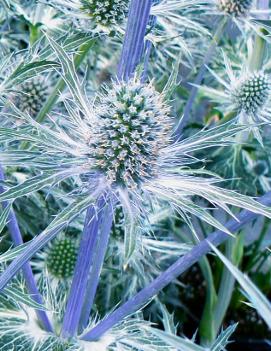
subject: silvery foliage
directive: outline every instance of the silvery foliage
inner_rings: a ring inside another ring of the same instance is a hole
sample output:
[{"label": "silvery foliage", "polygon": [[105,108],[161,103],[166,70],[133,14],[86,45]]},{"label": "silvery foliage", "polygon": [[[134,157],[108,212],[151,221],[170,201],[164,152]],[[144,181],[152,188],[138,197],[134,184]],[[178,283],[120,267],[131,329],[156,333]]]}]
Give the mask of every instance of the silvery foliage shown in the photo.
[{"label": "silvery foliage", "polygon": [[[248,65],[239,65],[237,73],[227,55],[222,53],[224,64],[219,66],[219,73],[215,72],[216,66],[208,69],[207,78],[215,77],[222,90],[204,85],[200,90],[213,101],[219,104],[224,113],[235,112],[235,118],[228,122],[203,129],[186,137],[176,140],[175,125],[180,116],[175,97],[185,102],[184,96],[178,92],[179,83],[178,68],[183,57],[185,69],[190,69],[203,58],[199,43],[206,49],[209,45],[212,28],[200,19],[216,16],[231,19],[241,32],[245,41],[260,30],[252,18],[259,14],[253,1],[221,0],[208,2],[163,0],[152,5],[151,13],[157,20],[148,27],[146,40],[153,45],[149,67],[150,77],[146,82],[141,79],[142,67],[127,82],[115,77],[116,63],[111,57],[121,50],[129,5],[128,1],[65,0],[33,2],[0,0],[0,24],[8,28],[22,17],[37,37],[24,51],[10,36],[0,37],[0,46],[5,47],[0,65],[1,150],[0,161],[10,173],[9,178],[19,180],[15,186],[6,181],[6,190],[0,194],[0,200],[22,204],[17,210],[19,219],[23,217],[25,196],[34,199],[30,206],[30,211],[48,202],[56,216],[43,231],[43,238],[36,251],[29,252],[28,245],[7,251],[0,258],[3,265],[27,251],[30,258],[37,253],[32,262],[39,288],[44,298],[44,305],[55,329],[55,334],[46,332],[37,320],[35,309],[42,308],[28,295],[22,279],[13,280],[3,292],[0,303],[0,350],[76,350],[80,351],[133,350],[207,350],[192,340],[177,336],[177,327],[166,307],[157,302],[154,311],[160,315],[164,331],[159,330],[138,311],[136,315],[125,318],[96,341],[85,341],[77,334],[71,341],[59,338],[83,224],[84,209],[96,205],[100,198],[106,199],[106,204],[114,209],[114,221],[100,281],[95,307],[95,315],[91,315],[85,330],[89,330],[111,311],[156,277],[179,256],[188,252],[193,244],[181,242],[173,233],[175,216],[196,236],[196,232],[193,224],[195,217],[212,227],[231,234],[208,208],[215,207],[234,217],[236,206],[271,218],[270,209],[236,190],[227,189],[221,177],[207,169],[206,157],[214,151],[235,148],[251,130],[263,146],[264,142],[257,124],[270,122],[270,80],[267,66],[253,72]],[[256,163],[248,152],[242,151],[248,170],[264,169],[259,176],[262,189],[269,190],[268,167]],[[79,71],[75,66],[76,57],[82,52],[82,44],[89,40],[95,41],[95,47]],[[208,350],[224,350],[235,325],[222,332]],[[228,266],[250,291],[256,305],[262,294],[224,259]],[[38,120],[40,111],[54,93],[59,95],[45,121]],[[8,220],[9,205],[0,217],[0,228],[2,233]],[[59,79],[63,81],[66,90],[54,92],[53,87]],[[69,225],[72,233],[62,233],[43,248],[59,231]],[[28,33],[24,35],[20,43],[27,41]],[[269,313],[269,307],[265,301],[264,309]],[[114,75],[107,80],[107,72]],[[109,56],[106,47],[112,50]]]}]

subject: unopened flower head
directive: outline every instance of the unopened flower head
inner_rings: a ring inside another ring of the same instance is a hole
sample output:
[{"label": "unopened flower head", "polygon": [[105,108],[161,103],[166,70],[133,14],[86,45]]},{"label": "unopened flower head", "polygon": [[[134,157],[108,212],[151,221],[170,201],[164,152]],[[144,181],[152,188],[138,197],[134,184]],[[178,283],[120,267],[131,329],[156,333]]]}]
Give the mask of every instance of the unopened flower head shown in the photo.
[{"label": "unopened flower head", "polygon": [[73,273],[76,261],[77,255],[77,248],[75,242],[72,238],[62,238],[52,243],[48,251],[47,256],[46,263],[48,271],[51,275],[57,278],[63,278],[63,279],[71,277]]},{"label": "unopened flower head", "polygon": [[104,172],[108,180],[127,187],[136,187],[146,180],[155,177],[157,173],[159,154],[161,149],[168,145],[169,141],[170,121],[168,116],[169,110],[168,106],[164,103],[163,98],[154,88],[151,84],[147,85],[141,83],[137,81],[130,81],[128,84],[124,83],[115,83],[105,96],[101,96],[101,103],[98,109],[98,120],[97,124],[94,128],[94,138],[90,141],[90,145],[94,150],[97,168]]},{"label": "unopened flower head", "polygon": [[232,93],[233,100],[236,100],[237,107],[240,111],[243,110],[247,113],[251,114],[256,113],[264,107],[270,97],[271,89],[271,85],[270,80],[268,76],[262,72],[252,72],[247,76],[239,81],[236,88]]},{"label": "unopened flower head", "polygon": [[239,17],[246,16],[249,12],[252,6],[253,2],[253,0],[218,0],[217,6],[220,11],[224,12],[229,15],[235,17]]},{"label": "unopened flower head", "polygon": [[44,79],[35,77],[21,84],[20,89],[20,95],[17,96],[17,105],[20,110],[25,111],[29,113],[34,116],[38,113],[47,99],[49,92],[49,85]]}]

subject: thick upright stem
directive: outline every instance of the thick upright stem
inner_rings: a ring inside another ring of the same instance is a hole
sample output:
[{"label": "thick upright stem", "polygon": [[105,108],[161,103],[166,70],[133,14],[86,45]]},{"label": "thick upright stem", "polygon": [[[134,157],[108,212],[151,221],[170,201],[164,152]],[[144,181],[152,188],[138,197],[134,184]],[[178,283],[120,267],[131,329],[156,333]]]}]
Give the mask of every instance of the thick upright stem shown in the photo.
[{"label": "thick upright stem", "polygon": [[95,247],[97,243],[99,226],[103,211],[101,210],[104,206],[104,200],[102,197],[97,203],[97,209],[92,205],[87,210],[82,236],[79,249],[79,252],[75,269],[69,297],[64,317],[62,329],[62,337],[67,338],[73,337],[77,332],[79,322],[85,297],[89,273],[93,260]]},{"label": "thick upright stem", "polygon": [[108,245],[111,229],[113,218],[113,207],[109,204],[105,210],[103,215],[103,219],[100,230],[99,238],[95,252],[96,251],[88,281],[88,284],[86,292],[86,296],[83,308],[80,323],[83,330],[87,325],[92,308],[98,285],[99,279]]},{"label": "thick upright stem", "polygon": [[134,74],[136,67],[140,61],[143,52],[144,46],[144,38],[146,31],[147,26],[149,19],[152,0],[131,0],[131,2],[129,10],[127,26],[120,60],[118,68],[118,72],[117,76],[119,80],[127,81]]},{"label": "thick upright stem", "polygon": [[[209,235],[208,238],[202,241],[197,245],[188,253],[183,256],[178,260],[146,287],[112,313],[91,330],[83,335],[81,339],[91,341],[99,339],[103,334],[128,316],[135,312],[157,294],[161,290],[189,268],[211,250],[209,242],[216,246],[219,245],[231,237],[227,234],[221,231],[216,231]],[[243,226],[250,221],[254,219],[258,215],[245,210],[240,213],[237,221],[233,219],[226,223],[225,227],[232,232],[236,232]],[[260,198],[260,202],[266,205],[271,205],[271,191],[264,196]]]},{"label": "thick upright stem", "polygon": [[[43,300],[41,296],[37,287],[33,273],[30,264],[26,263],[22,269],[28,291],[30,293],[33,300],[40,304],[43,304]],[[23,244],[23,240],[17,220],[16,216],[12,208],[11,209],[8,216],[8,222],[7,226],[13,242],[17,246]],[[38,318],[42,324],[45,330],[49,332],[53,332],[53,328],[49,319],[45,311],[41,310],[35,310]],[[0,164],[0,181],[3,182],[5,178],[3,169]],[[3,208],[6,208],[8,205],[7,201],[2,203]],[[0,189],[0,193],[5,192],[3,187],[1,184]]]}]

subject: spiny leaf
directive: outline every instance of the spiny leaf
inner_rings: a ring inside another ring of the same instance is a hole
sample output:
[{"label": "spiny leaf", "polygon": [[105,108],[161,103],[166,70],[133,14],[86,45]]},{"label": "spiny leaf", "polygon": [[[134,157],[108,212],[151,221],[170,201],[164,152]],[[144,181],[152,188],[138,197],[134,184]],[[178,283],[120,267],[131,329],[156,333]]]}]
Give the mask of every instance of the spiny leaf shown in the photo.
[{"label": "spiny leaf", "polygon": [[12,260],[18,256],[18,254],[19,254],[25,249],[28,244],[26,243],[24,244],[23,244],[14,248],[11,248],[4,253],[0,255],[0,264]]},{"label": "spiny leaf", "polygon": [[13,298],[16,302],[21,303],[39,310],[45,310],[44,306],[34,301],[31,297],[32,296],[25,293],[20,289],[19,289],[13,285],[15,284],[11,285],[13,286],[9,286],[5,288],[3,293],[9,297]]},{"label": "spiny leaf", "polygon": [[212,345],[210,351],[224,351],[225,349],[225,348],[229,342],[229,339],[230,337],[234,332],[235,331],[238,324],[239,323],[237,323],[230,326],[219,334],[219,335],[215,341]]},{"label": "spiny leaf", "polygon": [[36,176],[21,183],[9,189],[0,195],[0,201],[11,200],[16,199],[16,198],[30,194],[35,191],[39,190],[47,186],[49,186],[59,182],[67,177],[67,174],[64,172],[60,172],[62,173],[56,174],[46,173]]},{"label": "spiny leaf", "polygon": [[42,61],[32,62],[28,64],[20,64],[17,68],[8,78],[6,82],[6,88],[11,87],[15,84],[19,84],[21,83],[27,79],[33,77],[33,76],[41,73],[46,70],[54,68],[59,66],[58,62],[42,60],[44,61]]}]

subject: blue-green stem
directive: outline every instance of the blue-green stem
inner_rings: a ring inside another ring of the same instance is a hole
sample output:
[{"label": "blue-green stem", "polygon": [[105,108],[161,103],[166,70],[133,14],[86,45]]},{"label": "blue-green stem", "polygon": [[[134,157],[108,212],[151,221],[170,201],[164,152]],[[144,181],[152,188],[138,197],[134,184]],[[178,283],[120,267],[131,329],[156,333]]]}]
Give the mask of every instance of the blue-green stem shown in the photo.
[{"label": "blue-green stem", "polygon": [[92,205],[87,209],[83,231],[73,278],[69,296],[63,321],[62,330],[61,334],[63,338],[71,338],[77,334],[79,323],[84,302],[90,269],[95,255],[95,249],[97,244],[99,227],[102,218],[104,205],[104,200],[103,196],[97,201],[96,206]]},{"label": "blue-green stem", "polygon": [[80,321],[82,331],[87,326],[94,301],[95,297],[104,260],[107,249],[109,239],[113,220],[113,214],[114,210],[109,202],[104,210],[103,217],[102,221],[97,245],[95,249],[95,255],[88,280],[88,283],[86,291],[86,295]]},{"label": "blue-green stem", "polygon": [[121,56],[118,68],[118,72],[117,76],[119,80],[123,80],[126,81],[134,75],[137,66],[141,60],[144,48],[144,39],[146,32],[147,25],[149,21],[151,5],[152,5],[152,0],[132,0],[129,9],[128,20],[125,35]]}]

